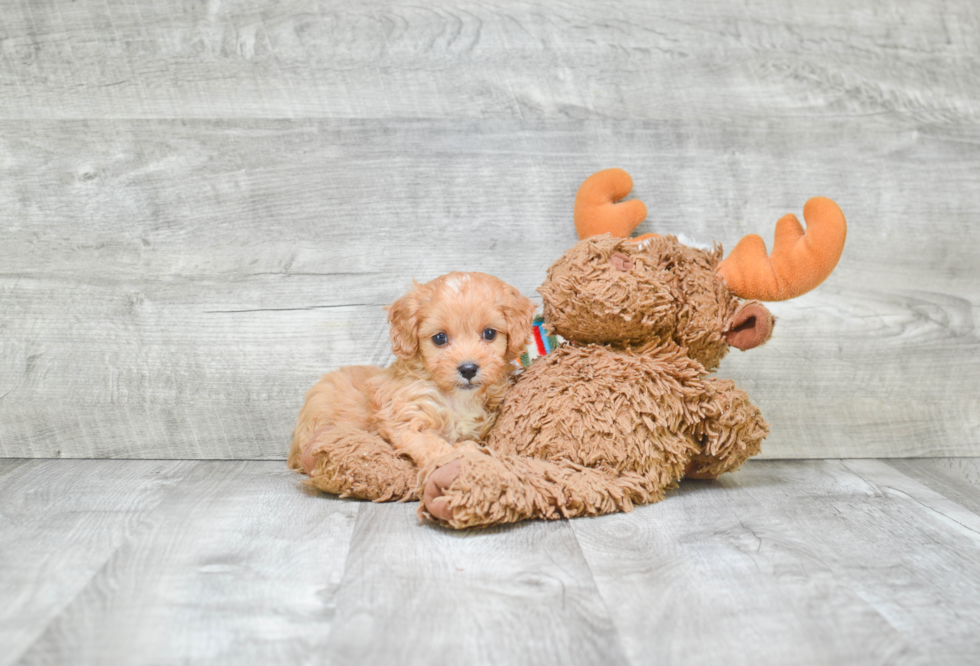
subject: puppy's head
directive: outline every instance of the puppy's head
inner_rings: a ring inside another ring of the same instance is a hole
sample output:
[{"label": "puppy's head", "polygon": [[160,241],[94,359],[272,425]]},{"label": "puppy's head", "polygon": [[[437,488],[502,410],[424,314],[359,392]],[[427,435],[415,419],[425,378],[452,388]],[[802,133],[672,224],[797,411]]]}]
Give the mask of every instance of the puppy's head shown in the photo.
[{"label": "puppy's head", "polygon": [[392,349],[396,356],[405,359],[418,358],[439,388],[445,392],[477,390],[497,383],[505,377],[513,362],[524,350],[531,333],[534,308],[532,303],[511,286],[492,276],[482,273],[453,272],[423,284],[416,283],[413,289],[388,308]]}]

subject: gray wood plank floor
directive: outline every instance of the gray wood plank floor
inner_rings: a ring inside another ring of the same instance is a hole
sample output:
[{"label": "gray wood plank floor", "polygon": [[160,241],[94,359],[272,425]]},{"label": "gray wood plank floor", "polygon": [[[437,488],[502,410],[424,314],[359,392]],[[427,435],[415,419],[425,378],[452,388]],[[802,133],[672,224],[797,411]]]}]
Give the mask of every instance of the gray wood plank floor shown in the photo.
[{"label": "gray wood plank floor", "polygon": [[417,522],[414,504],[376,505],[307,493],[279,462],[187,461],[1,460],[0,474],[0,664],[310,663],[419,664],[975,664],[980,650],[980,459],[755,461],[716,482],[685,482],[663,502],[621,515],[458,533]]},{"label": "gray wood plank floor", "polygon": [[721,370],[749,391],[774,426],[762,456],[778,458],[980,455],[980,123],[980,5],[974,0],[800,0],[746,3],[741,0],[529,3],[515,0],[305,2],[86,0],[68,3],[7,0],[0,11],[0,457],[282,459],[303,394],[321,373],[345,364],[389,362],[383,306],[411,284],[454,269],[490,271],[532,295],[548,265],[572,243],[571,209],[575,188],[588,173],[613,165],[628,168],[651,212],[642,230],[678,233],[731,247],[746,232],[771,237],[775,219],[819,194],[837,198],[851,222],[848,244],[838,271],[815,293],[772,307],[781,322],[765,348],[727,358]]}]

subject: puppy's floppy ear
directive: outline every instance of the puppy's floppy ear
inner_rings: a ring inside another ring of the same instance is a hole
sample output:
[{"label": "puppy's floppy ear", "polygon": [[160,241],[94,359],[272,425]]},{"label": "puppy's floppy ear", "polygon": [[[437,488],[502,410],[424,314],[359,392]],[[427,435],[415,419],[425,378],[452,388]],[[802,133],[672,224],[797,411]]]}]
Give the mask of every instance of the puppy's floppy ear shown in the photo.
[{"label": "puppy's floppy ear", "polygon": [[397,357],[405,359],[411,358],[417,355],[419,349],[418,330],[421,301],[420,294],[421,286],[418,282],[413,280],[413,289],[387,307],[392,350]]},{"label": "puppy's floppy ear", "polygon": [[524,352],[531,338],[533,319],[535,308],[532,302],[509,285],[504,285],[505,299],[501,309],[507,326],[508,344],[507,353],[508,357],[516,358]]}]

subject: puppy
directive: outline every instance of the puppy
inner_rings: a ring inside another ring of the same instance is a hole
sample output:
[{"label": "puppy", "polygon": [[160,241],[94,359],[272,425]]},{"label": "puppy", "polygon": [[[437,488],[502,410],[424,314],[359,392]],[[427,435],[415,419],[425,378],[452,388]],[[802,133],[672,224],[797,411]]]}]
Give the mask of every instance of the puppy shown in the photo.
[{"label": "puppy", "polygon": [[332,477],[314,485],[329,492],[372,499],[406,498],[415,491],[415,479],[405,480],[406,469],[422,470],[455,445],[482,438],[493,424],[497,409],[509,385],[517,357],[524,351],[532,329],[533,304],[515,289],[493,276],[481,273],[454,272],[415,287],[388,308],[391,344],[396,360],[390,367],[350,366],[327,374],[308,392],[295,427],[287,465],[315,477]]}]

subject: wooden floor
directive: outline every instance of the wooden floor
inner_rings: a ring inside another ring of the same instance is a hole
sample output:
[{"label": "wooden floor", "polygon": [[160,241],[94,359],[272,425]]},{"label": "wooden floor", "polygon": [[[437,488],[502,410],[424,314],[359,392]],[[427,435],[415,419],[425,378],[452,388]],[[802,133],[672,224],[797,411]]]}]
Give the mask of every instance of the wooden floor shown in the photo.
[{"label": "wooden floor", "polygon": [[307,493],[279,461],[0,460],[0,664],[614,664],[976,664],[980,649],[980,458],[902,460],[755,461],[718,482],[686,482],[663,502],[621,515],[458,533],[418,522],[414,504],[376,505]]}]

